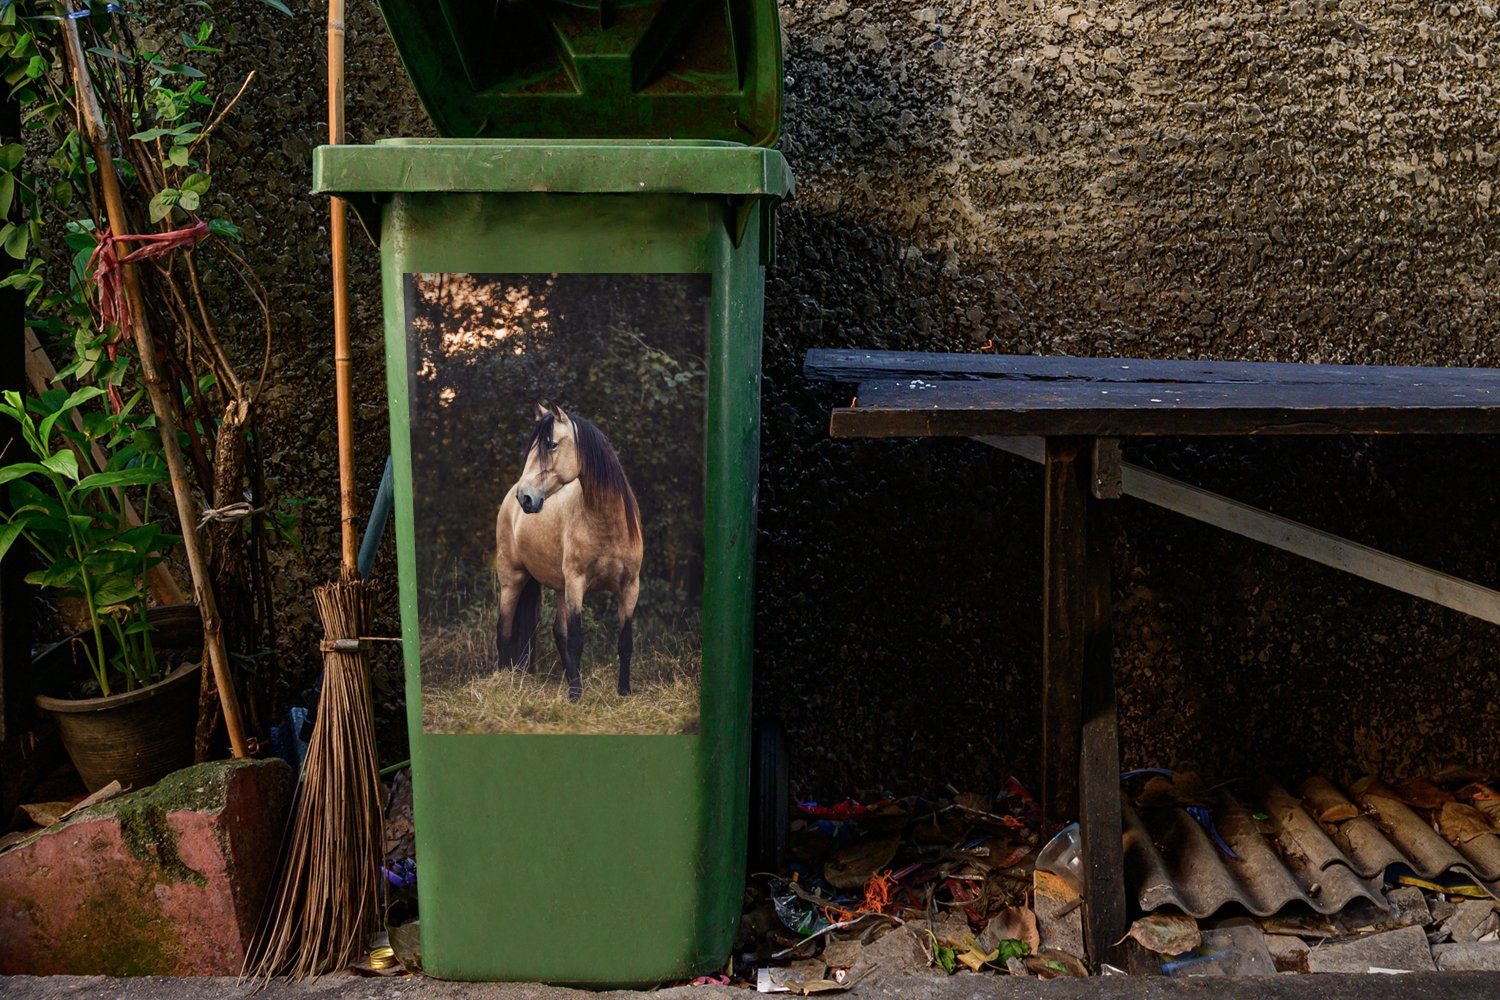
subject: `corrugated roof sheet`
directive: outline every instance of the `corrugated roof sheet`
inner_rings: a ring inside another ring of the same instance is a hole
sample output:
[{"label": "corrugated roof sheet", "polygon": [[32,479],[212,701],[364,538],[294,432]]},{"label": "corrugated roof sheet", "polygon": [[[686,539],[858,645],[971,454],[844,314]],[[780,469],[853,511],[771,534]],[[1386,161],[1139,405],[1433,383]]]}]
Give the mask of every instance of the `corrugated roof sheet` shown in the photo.
[{"label": "corrugated roof sheet", "polygon": [[1390,867],[1404,866],[1425,880],[1454,875],[1475,881],[1500,900],[1500,834],[1470,829],[1452,843],[1387,785],[1366,779],[1346,793],[1324,778],[1312,778],[1295,794],[1270,781],[1239,797],[1220,791],[1211,811],[1214,827],[1237,859],[1217,847],[1204,827],[1177,804],[1125,807],[1125,855],[1128,884],[1143,911],[1171,906],[1200,919],[1237,904],[1257,916],[1271,916],[1299,902],[1324,915],[1335,914],[1360,898],[1385,908],[1382,884]]}]

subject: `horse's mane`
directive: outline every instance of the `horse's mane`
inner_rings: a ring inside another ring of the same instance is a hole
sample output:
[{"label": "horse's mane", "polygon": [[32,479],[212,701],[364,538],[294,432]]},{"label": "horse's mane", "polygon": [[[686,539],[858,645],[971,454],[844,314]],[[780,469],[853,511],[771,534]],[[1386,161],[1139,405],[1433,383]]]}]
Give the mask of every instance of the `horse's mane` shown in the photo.
[{"label": "horse's mane", "polygon": [[[569,414],[580,459],[580,482],[586,504],[595,511],[607,511],[612,503],[621,503],[625,509],[627,528],[632,538],[640,538],[640,519],[636,498],[614,449],[602,431],[591,422],[574,414]],[[548,411],[536,422],[526,447],[526,456],[534,448],[551,439],[554,431],[555,415]]]}]

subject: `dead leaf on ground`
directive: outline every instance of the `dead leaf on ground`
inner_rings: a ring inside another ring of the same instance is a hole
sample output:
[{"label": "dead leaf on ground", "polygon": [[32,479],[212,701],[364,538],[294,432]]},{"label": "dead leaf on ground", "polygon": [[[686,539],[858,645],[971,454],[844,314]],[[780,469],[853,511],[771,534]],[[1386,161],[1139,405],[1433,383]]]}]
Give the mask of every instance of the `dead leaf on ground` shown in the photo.
[{"label": "dead leaf on ground", "polygon": [[1317,819],[1322,823],[1329,824],[1340,823],[1357,818],[1360,814],[1358,809],[1353,803],[1345,802],[1338,802],[1329,805],[1317,814]]},{"label": "dead leaf on ground", "polygon": [[26,803],[20,804],[20,811],[35,825],[41,827],[49,827],[60,821],[61,817],[72,806],[72,802],[62,801],[56,802]]},{"label": "dead leaf on ground", "polygon": [[1434,810],[1442,808],[1445,804],[1454,801],[1454,796],[1425,778],[1412,778],[1398,785],[1397,792],[1405,803],[1420,809]]},{"label": "dead leaf on ground", "polygon": [[1087,968],[1079,958],[1069,953],[1056,950],[1047,950],[1028,958],[1024,962],[1025,969],[1043,979],[1051,979],[1063,977],[1088,978]]},{"label": "dead leaf on ground", "polygon": [[1026,945],[1030,953],[1035,954],[1040,950],[1040,936],[1034,911],[1028,907],[1008,907],[994,915],[980,936],[979,942],[982,947],[992,951],[1003,940],[1017,940]]},{"label": "dead leaf on ground", "polygon": [[1473,806],[1450,801],[1442,805],[1437,822],[1438,828],[1443,837],[1455,845],[1465,844],[1479,837],[1494,833],[1495,829],[1487,815]]},{"label": "dead leaf on ground", "polygon": [[1475,782],[1482,782],[1488,780],[1489,775],[1467,764],[1450,764],[1440,768],[1430,776],[1435,784],[1447,786],[1467,784]]},{"label": "dead leaf on ground", "polygon": [[1500,826],[1500,793],[1484,783],[1474,782],[1459,789],[1456,795],[1461,800],[1469,802],[1489,819],[1491,823]]},{"label": "dead leaf on ground", "polygon": [[123,793],[124,789],[118,780],[114,780],[77,802],[61,801],[21,804],[18,809],[39,827],[48,827],[65,820],[83,810],[111,799]]},{"label": "dead leaf on ground", "polygon": [[1035,894],[1046,896],[1064,905],[1076,903],[1081,899],[1078,889],[1066,878],[1037,868],[1032,875]]},{"label": "dead leaf on ground", "polygon": [[829,979],[818,979],[795,984],[796,991],[803,995],[811,995],[822,993],[842,991],[848,989],[848,985]]},{"label": "dead leaf on ground", "polygon": [[1210,803],[1214,797],[1198,775],[1193,772],[1177,772],[1170,778],[1158,775],[1149,777],[1136,800],[1143,806],[1171,806]]},{"label": "dead leaf on ground", "polygon": [[1375,776],[1364,776],[1350,786],[1349,791],[1357,801],[1363,801],[1370,798],[1382,798],[1393,801],[1401,802],[1405,801],[1402,795],[1379,778]]},{"label": "dead leaf on ground", "polygon": [[66,819],[75,814],[90,807],[112,799],[124,793],[124,788],[118,780],[113,780],[107,784],[91,794],[66,811],[60,819]]},{"label": "dead leaf on ground", "polygon": [[1152,953],[1176,956],[1195,949],[1201,944],[1201,934],[1195,920],[1190,916],[1168,913],[1154,913],[1136,920],[1125,937],[1135,940]]},{"label": "dead leaf on ground", "polygon": [[863,841],[837,851],[825,864],[824,877],[833,886],[843,889],[862,889],[874,873],[888,866],[894,858],[900,842],[896,836]]}]

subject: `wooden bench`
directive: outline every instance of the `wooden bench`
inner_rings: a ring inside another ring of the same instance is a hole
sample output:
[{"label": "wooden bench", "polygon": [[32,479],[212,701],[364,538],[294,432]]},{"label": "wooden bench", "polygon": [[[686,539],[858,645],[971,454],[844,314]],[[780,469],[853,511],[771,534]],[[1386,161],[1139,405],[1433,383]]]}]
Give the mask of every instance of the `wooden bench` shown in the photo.
[{"label": "wooden bench", "polygon": [[1473,616],[1500,624],[1500,593],[1123,462],[1118,441],[1131,435],[1500,434],[1500,369],[1437,368],[812,350],[803,369],[809,379],[853,385],[853,401],[832,411],[829,431],[834,438],[972,437],[1044,465],[1043,769],[1041,803],[1047,833],[1076,818],[1081,828],[1085,942],[1092,962],[1106,961],[1128,927],[1123,864],[1117,709],[1112,654],[1108,501],[1128,495]]}]

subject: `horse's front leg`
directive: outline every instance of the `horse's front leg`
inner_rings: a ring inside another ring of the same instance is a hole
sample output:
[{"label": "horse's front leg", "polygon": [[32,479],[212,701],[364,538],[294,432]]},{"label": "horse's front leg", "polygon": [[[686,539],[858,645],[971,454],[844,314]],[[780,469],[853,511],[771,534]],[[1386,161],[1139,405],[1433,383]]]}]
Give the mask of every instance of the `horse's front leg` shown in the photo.
[{"label": "horse's front leg", "polygon": [[619,596],[617,651],[619,658],[618,694],[627,695],[631,693],[630,669],[633,650],[633,621],[639,593],[639,576],[631,578],[622,589]]},{"label": "horse's front leg", "polygon": [[525,661],[529,658],[518,642],[518,629],[521,625],[517,617],[518,606],[529,578],[525,572],[510,568],[498,568],[497,573],[499,593],[496,637],[500,669],[525,668]]},{"label": "horse's front leg", "polygon": [[580,702],[582,695],[581,670],[581,657],[584,639],[581,615],[585,590],[581,579],[576,580],[570,577],[565,581],[565,590],[558,594],[557,612],[554,621],[554,636],[569,688],[569,701]]}]

